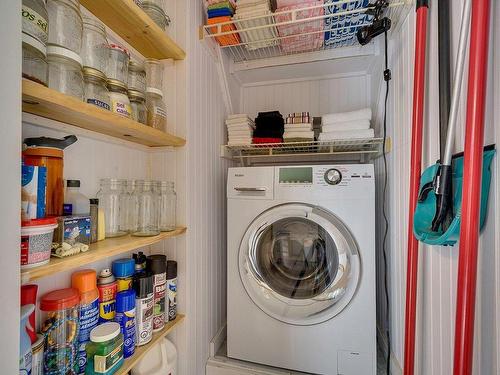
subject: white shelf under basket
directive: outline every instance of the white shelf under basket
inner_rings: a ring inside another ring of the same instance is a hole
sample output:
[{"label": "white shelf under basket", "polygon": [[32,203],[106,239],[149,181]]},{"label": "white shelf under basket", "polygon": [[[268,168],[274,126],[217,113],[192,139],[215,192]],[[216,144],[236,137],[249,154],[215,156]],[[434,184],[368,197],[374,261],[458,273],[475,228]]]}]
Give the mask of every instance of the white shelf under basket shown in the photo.
[{"label": "white shelf under basket", "polygon": [[[226,51],[236,63],[328,50],[359,45],[355,34],[359,28],[372,23],[373,17],[365,13],[369,4],[369,0],[325,0],[324,4],[306,7],[243,18],[234,15],[230,21],[203,26],[203,38],[209,38],[219,41],[223,39],[232,39],[232,44],[220,45],[221,49]],[[413,0],[390,0],[387,12],[387,16],[392,20],[392,28],[396,28],[412,6]]]},{"label": "white shelf under basket", "polygon": [[361,138],[356,139],[325,141],[293,142],[244,145],[236,145],[238,146],[226,145],[222,146],[223,150],[223,157],[239,162],[244,165],[253,163],[280,162],[324,161],[337,159],[346,160],[355,160],[366,161],[382,155],[383,138]]}]

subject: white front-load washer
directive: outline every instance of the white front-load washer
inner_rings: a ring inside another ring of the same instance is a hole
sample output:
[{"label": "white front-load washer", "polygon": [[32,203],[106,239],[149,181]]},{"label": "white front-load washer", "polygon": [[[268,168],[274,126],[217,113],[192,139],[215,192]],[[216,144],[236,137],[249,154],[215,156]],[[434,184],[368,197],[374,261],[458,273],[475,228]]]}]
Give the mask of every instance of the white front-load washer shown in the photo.
[{"label": "white front-load washer", "polygon": [[227,348],[229,357],[309,373],[335,375],[374,375],[376,371],[375,231],[374,219],[375,203],[374,169],[372,165],[355,164],[351,165],[282,166],[270,167],[229,168],[227,188],[228,207],[227,248]]}]

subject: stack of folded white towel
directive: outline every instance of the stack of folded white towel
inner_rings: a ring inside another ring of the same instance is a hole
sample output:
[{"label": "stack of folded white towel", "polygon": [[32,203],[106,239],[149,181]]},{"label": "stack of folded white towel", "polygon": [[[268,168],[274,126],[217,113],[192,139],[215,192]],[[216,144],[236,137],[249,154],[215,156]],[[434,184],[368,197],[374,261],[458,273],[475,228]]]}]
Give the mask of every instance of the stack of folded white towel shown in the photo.
[{"label": "stack of folded white towel", "polygon": [[310,116],[309,112],[302,112],[300,113],[292,113],[287,116],[285,126],[285,130],[283,136],[285,142],[299,142],[314,141],[314,133],[312,125],[312,119]]},{"label": "stack of folded white towel", "polygon": [[355,111],[329,114],[322,116],[322,132],[319,136],[319,141],[325,141],[349,139],[364,138],[374,138],[374,129],[370,128],[370,123],[372,115],[371,108],[365,108]]},{"label": "stack of folded white towel", "polygon": [[[268,26],[260,29],[255,29],[239,33],[242,40],[245,43],[248,50],[253,50],[261,48],[273,46],[278,43],[277,36],[277,31],[275,27],[270,25],[274,25],[274,18],[272,15],[270,0],[238,0],[237,5],[236,12],[233,19],[236,21],[236,27],[240,30],[263,26]],[[270,16],[268,17],[260,17],[262,16]]]},{"label": "stack of folded white towel", "polygon": [[225,122],[228,132],[228,145],[231,146],[244,145],[248,145],[252,144],[253,131],[255,128],[255,124],[253,120],[246,114],[236,114],[232,115],[229,115]]}]

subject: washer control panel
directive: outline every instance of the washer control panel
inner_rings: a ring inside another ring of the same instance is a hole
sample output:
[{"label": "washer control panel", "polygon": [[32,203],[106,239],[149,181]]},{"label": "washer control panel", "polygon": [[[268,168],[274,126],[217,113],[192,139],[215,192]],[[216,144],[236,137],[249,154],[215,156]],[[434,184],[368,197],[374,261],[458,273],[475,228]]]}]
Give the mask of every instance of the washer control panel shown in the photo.
[{"label": "washer control panel", "polygon": [[341,171],[335,168],[332,168],[327,170],[324,174],[324,179],[327,183],[331,185],[335,185],[339,184],[342,180],[342,175]]}]

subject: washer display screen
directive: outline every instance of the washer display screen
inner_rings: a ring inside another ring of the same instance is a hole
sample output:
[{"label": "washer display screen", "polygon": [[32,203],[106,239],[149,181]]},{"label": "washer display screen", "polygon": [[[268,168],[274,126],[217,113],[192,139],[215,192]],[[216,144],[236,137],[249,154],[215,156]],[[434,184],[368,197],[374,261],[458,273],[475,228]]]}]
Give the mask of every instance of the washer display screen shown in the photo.
[{"label": "washer display screen", "polygon": [[295,168],[279,168],[279,183],[300,183],[313,184],[313,167],[297,167]]}]

